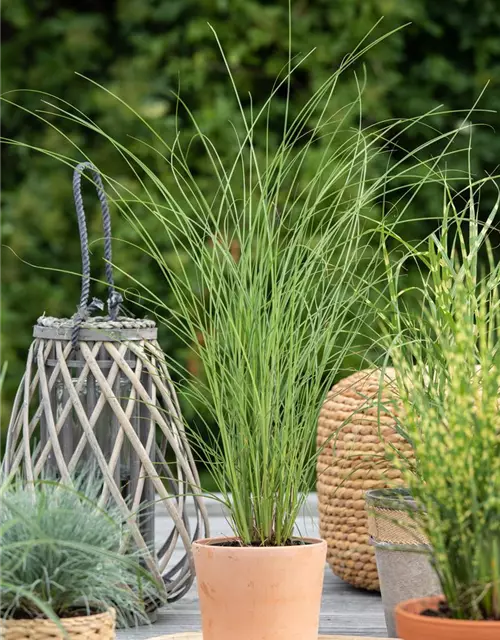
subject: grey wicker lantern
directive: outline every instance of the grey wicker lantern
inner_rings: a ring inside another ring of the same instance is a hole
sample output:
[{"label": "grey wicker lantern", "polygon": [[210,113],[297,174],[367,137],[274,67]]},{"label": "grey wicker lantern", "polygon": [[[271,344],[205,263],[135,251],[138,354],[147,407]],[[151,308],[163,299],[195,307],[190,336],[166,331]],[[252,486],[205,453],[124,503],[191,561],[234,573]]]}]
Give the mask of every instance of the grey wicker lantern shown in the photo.
[{"label": "grey wicker lantern", "polygon": [[[163,353],[157,341],[157,329],[154,321],[119,316],[121,297],[114,288],[111,261],[111,234],[109,210],[100,176],[92,165],[84,163],[76,167],[73,183],[82,249],[82,295],[77,313],[70,320],[41,316],[35,326],[25,372],[16,396],[9,425],[2,471],[9,477],[19,473],[29,482],[51,473],[67,483],[85,465],[93,465],[103,481],[101,505],[112,499],[119,507],[131,537],[124,540],[124,551],[131,544],[143,553],[145,564],[155,577],[163,580],[169,601],[177,600],[188,591],[194,578],[191,550],[191,541],[208,535],[208,519],[199,491],[199,479],[183,426],[179,406]],[[90,273],[87,232],[81,194],[81,175],[86,168],[91,169],[101,204],[105,242],[106,275],[109,292],[107,317],[91,317],[91,313],[104,306],[94,298],[89,305]],[[170,528],[161,545],[155,545],[155,506],[160,501]],[[183,557],[174,559],[174,551],[180,539],[184,548]],[[187,509],[195,517],[194,528],[190,527]]]}]

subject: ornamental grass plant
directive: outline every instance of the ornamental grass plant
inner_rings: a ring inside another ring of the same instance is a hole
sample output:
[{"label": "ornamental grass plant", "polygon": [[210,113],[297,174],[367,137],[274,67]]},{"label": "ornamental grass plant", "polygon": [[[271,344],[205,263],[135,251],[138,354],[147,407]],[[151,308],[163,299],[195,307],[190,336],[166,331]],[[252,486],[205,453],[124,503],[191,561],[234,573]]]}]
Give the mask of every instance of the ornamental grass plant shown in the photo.
[{"label": "ornamental grass plant", "polygon": [[[434,169],[437,158],[421,164],[413,153],[405,153],[395,170],[378,171],[391,144],[397,144],[398,129],[413,126],[415,122],[395,121],[377,128],[343,130],[345,111],[331,113],[329,105],[343,67],[313,97],[296,119],[284,123],[283,138],[274,150],[260,130],[272,110],[272,95],[266,108],[255,114],[241,107],[245,131],[228,166],[218,157],[216,143],[199,131],[199,138],[220,190],[215,201],[207,201],[189,168],[189,161],[182,148],[172,148],[167,159],[180,191],[172,193],[156,180],[154,173],[124,151],[131,163],[143,170],[163,197],[161,206],[153,198],[140,201],[160,221],[177,254],[177,263],[167,262],[155,242],[123,196],[116,199],[141,238],[146,255],[155,260],[172,289],[179,311],[177,318],[152,290],[142,290],[144,304],[194,351],[201,364],[201,377],[189,378],[172,363],[193,406],[209,416],[202,436],[188,427],[192,443],[209,470],[227,510],[234,534],[244,546],[283,546],[291,543],[297,516],[312,485],[316,464],[316,427],[322,400],[346,361],[360,348],[359,337],[369,330],[371,307],[382,279],[382,256],[373,246],[379,230],[370,210],[391,191],[397,201],[405,193],[408,199],[400,208],[400,216],[424,181],[438,179]],[[308,156],[321,137],[324,145],[324,157],[314,176],[309,175]],[[347,109],[361,110],[361,95]]]},{"label": "ornamental grass plant", "polygon": [[142,565],[137,554],[123,555],[120,551],[124,541],[125,531],[118,513],[98,506],[98,498],[102,489],[90,473],[80,475],[71,487],[47,479],[38,481],[33,485],[10,483],[2,485],[0,497],[0,613],[2,618],[30,619],[49,618],[53,620],[78,615],[83,616],[103,612],[112,607],[116,610],[118,623],[125,626],[148,621],[145,607],[150,598],[158,601],[162,593],[162,585],[157,585]]},{"label": "ornamental grass plant", "polygon": [[[389,338],[389,354],[392,360],[403,410],[399,425],[400,432],[412,443],[416,460],[410,465],[404,458],[396,456],[397,463],[405,470],[406,481],[416,502],[422,509],[419,522],[432,547],[432,561],[440,580],[447,608],[443,615],[462,620],[500,620],[500,424],[499,401],[500,377],[500,305],[499,300],[500,266],[496,262],[492,244],[496,233],[498,201],[485,223],[480,223],[477,212],[481,189],[491,181],[487,180],[469,184],[466,191],[456,194],[446,191],[442,227],[428,240],[428,246],[411,249],[395,267],[388,266],[391,296],[391,309],[384,319]],[[403,272],[409,261],[418,261],[427,274],[416,288],[405,287]],[[416,295],[420,301],[420,314],[411,314],[404,304],[409,295]]]}]

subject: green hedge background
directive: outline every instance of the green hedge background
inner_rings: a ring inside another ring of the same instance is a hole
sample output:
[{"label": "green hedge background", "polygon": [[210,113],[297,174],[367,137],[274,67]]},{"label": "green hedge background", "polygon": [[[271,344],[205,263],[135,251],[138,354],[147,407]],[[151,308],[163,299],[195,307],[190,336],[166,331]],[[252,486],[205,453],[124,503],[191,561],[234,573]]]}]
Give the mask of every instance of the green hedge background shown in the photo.
[{"label": "green hedge background", "polygon": [[[222,155],[229,155],[235,144],[229,121],[237,120],[237,107],[210,24],[219,35],[241,93],[252,93],[255,109],[265,100],[288,57],[288,0],[16,0],[2,5],[3,59],[2,90],[34,89],[48,92],[70,102],[154,164],[162,179],[169,180],[164,168],[132,138],[144,134],[140,122],[103,91],[74,73],[83,74],[102,84],[128,102],[168,140],[173,136],[177,88]],[[294,76],[292,88],[293,106],[300,106],[383,15],[377,35],[406,23],[412,23],[370,51],[364,60],[369,78],[363,101],[365,124],[396,116],[412,117],[442,104],[449,109],[470,108],[487,82],[491,83],[479,106],[496,111],[500,108],[500,14],[496,0],[292,0],[293,55],[316,49]],[[32,267],[36,265],[79,272],[80,258],[69,168],[47,157],[23,148],[3,145],[2,206],[2,360],[9,365],[2,403],[2,424],[5,429],[10,404],[22,372],[34,322],[41,313],[66,316],[75,312],[79,296],[79,280],[73,276]],[[7,106],[2,111],[3,136],[79,157],[55,132],[21,110]],[[123,181],[130,179],[108,144],[95,135],[66,123],[65,129],[103,171]],[[117,241],[114,259],[168,301],[171,294],[152,264],[141,255]],[[492,128],[482,127],[475,133],[474,171],[494,173],[500,156],[500,140]],[[163,332],[160,339],[165,349],[192,368],[187,352],[172,336]],[[101,238],[100,215],[92,197],[87,206],[91,241]],[[412,218],[439,213],[440,194],[436,203],[431,195],[414,207]],[[344,79],[334,99],[338,105],[348,102],[356,87],[352,73]],[[15,94],[14,98],[31,109],[44,108],[40,94]],[[130,228],[114,213],[114,236],[134,240]],[[427,233],[428,222],[409,224],[405,232],[411,238]],[[202,158],[192,157],[192,170],[202,182],[207,172]],[[95,276],[100,276],[102,242],[93,244]],[[435,120],[437,127],[456,126],[458,115]],[[409,146],[424,140],[426,132],[418,128],[406,142]],[[187,137],[193,133],[193,125],[181,114],[181,125]],[[481,113],[481,121],[494,125],[498,115]],[[165,242],[164,252],[172,251]]]}]

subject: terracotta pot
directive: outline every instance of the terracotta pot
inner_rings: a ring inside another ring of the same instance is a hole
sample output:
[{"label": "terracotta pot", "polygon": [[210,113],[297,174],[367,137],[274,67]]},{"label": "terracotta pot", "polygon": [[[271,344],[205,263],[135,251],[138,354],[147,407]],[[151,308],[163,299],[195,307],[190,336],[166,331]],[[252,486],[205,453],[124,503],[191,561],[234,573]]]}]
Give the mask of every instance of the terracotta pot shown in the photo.
[{"label": "terracotta pot", "polygon": [[398,635],[401,640],[500,640],[500,622],[455,620],[419,615],[423,610],[436,608],[442,597],[434,596],[435,597],[411,599],[401,603],[395,609],[396,622]]},{"label": "terracotta pot", "polygon": [[193,542],[193,550],[201,612],[203,640],[317,640],[322,589],[327,546],[325,541],[313,539],[303,539],[306,544],[283,547],[233,547],[219,545],[236,538],[214,538]]}]

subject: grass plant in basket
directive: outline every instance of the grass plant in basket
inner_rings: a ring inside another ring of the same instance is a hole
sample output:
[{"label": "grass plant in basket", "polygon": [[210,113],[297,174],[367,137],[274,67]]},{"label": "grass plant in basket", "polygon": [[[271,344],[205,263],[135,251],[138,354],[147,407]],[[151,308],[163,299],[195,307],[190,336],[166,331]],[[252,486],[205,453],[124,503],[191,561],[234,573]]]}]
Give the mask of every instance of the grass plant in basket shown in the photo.
[{"label": "grass plant in basket", "polygon": [[[396,608],[398,635],[405,640],[492,640],[500,637],[500,422],[499,403],[500,373],[500,266],[496,263],[492,247],[496,226],[497,205],[483,224],[477,217],[478,195],[488,180],[470,183],[466,190],[446,199],[441,230],[430,238],[428,247],[412,250],[406,259],[421,261],[428,274],[413,293],[403,286],[402,261],[395,270],[390,269],[392,313],[389,320],[390,332],[397,337],[390,344],[390,354],[396,373],[403,414],[400,430],[413,445],[416,460],[410,469],[400,457],[399,462],[405,470],[408,486],[419,508],[419,525],[431,544],[433,565],[438,575],[442,590],[442,596],[406,601]],[[410,293],[419,296],[421,313],[408,313],[404,301]]]},{"label": "grass plant in basket", "polygon": [[97,501],[101,489],[89,474],[78,478],[71,487],[47,479],[31,484],[4,484],[0,491],[0,613],[0,634],[5,640],[59,638],[77,639],[96,636],[104,640],[115,638],[115,621],[124,626],[147,621],[145,603],[149,597],[158,598],[161,592],[137,557],[124,555],[120,551],[125,538],[118,514],[99,507]]}]

